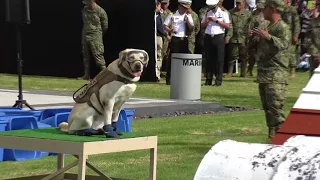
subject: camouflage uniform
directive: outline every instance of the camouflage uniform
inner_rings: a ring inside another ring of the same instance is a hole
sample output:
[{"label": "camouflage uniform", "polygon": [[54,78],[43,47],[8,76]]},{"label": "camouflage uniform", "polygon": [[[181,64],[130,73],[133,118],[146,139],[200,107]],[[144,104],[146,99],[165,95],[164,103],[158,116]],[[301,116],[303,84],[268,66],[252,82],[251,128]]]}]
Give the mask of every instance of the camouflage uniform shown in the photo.
[{"label": "camouflage uniform", "polygon": [[307,34],[305,41],[307,51],[311,56],[309,63],[310,61],[310,66],[309,70],[310,74],[310,79],[313,74],[315,68],[317,68],[319,64],[317,58],[320,58],[320,35],[319,37],[320,29],[320,16],[316,18],[313,18],[311,21],[311,29],[310,33]]},{"label": "camouflage uniform", "polygon": [[[301,29],[300,24],[300,18],[296,8],[292,6],[288,6],[287,8],[286,6],[281,16],[284,22],[286,22],[289,26],[291,34],[291,41],[294,37],[298,38],[299,37],[300,29]],[[296,66],[297,66],[296,49],[296,45],[292,43],[290,43],[288,54],[290,61],[290,71],[293,75],[294,74]]]},{"label": "camouflage uniform", "polygon": [[[276,23],[268,26],[268,30],[269,38],[265,39],[260,39],[259,42],[257,51],[258,65],[258,70],[257,81],[259,84],[259,91],[264,111],[265,112],[266,122],[269,129],[268,137],[270,141],[274,137],[277,131],[281,126],[285,120],[285,115],[283,109],[286,97],[288,81],[289,81],[289,60],[287,56],[288,50],[291,43],[291,33],[288,25],[281,19]],[[283,0],[267,0],[264,7],[269,7],[278,9],[279,11],[283,11],[284,7],[284,3]]]},{"label": "camouflage uniform", "polygon": [[[201,47],[202,55],[202,71],[205,72],[206,56],[204,46],[204,42],[205,28],[201,28],[199,32],[198,41]],[[203,16],[204,18],[209,10],[210,10],[208,6],[206,6],[202,8],[199,11],[199,20],[201,23]]]},{"label": "camouflage uniform", "polygon": [[[247,47],[247,41],[249,26],[252,16],[251,18],[251,13],[249,10],[245,9],[243,11],[239,11],[235,8],[229,11],[231,18],[230,18],[232,26],[232,28],[228,30],[227,36],[226,37],[226,41],[229,41],[231,47],[232,53],[231,58],[229,58],[228,71],[228,76],[230,77],[233,71],[234,65],[234,60],[241,59],[241,71],[240,76],[243,77],[245,76],[247,61],[248,56]],[[235,2],[242,2],[242,0],[238,0]]]},{"label": "camouflage uniform", "polygon": [[[82,40],[82,47],[83,59],[84,63],[85,75],[81,78],[85,79],[89,79],[90,75],[90,56],[91,54],[99,68],[102,70],[106,68],[104,56],[104,51],[103,36],[106,32],[108,28],[108,17],[106,11],[97,4],[95,9],[92,9],[86,5],[82,12],[83,21]],[[85,0],[85,5],[88,2],[94,2],[94,0]]]},{"label": "camouflage uniform", "polygon": [[[167,60],[169,53],[169,43],[170,43],[168,39],[166,38],[164,38],[162,48],[162,56],[163,60],[162,61],[163,65],[164,65],[165,62],[167,62]],[[162,12],[161,15],[163,23],[164,22],[166,18],[170,15],[172,15],[172,13],[168,8],[167,10]],[[165,66],[161,66],[165,68],[167,66]]]},{"label": "camouflage uniform", "polygon": [[[258,10],[262,11],[262,10],[264,7],[264,3],[260,2],[258,2],[256,6],[257,6],[258,9],[252,12],[252,18],[249,27],[249,29],[257,28],[260,29],[266,29],[270,22],[266,20],[265,19],[263,13],[263,12],[257,12]],[[253,70],[253,68],[257,60],[256,61],[257,44],[259,40],[259,37],[257,36],[253,36],[249,38],[248,39],[248,60],[249,64],[248,68],[247,73],[249,73],[249,76],[253,76],[252,72]]]},{"label": "camouflage uniform", "polygon": [[200,30],[200,21],[198,15],[193,11],[192,10],[191,15],[193,19],[194,24],[194,28],[191,32],[190,34],[188,31],[187,35],[188,33],[188,53],[194,54],[195,46],[196,37]]}]

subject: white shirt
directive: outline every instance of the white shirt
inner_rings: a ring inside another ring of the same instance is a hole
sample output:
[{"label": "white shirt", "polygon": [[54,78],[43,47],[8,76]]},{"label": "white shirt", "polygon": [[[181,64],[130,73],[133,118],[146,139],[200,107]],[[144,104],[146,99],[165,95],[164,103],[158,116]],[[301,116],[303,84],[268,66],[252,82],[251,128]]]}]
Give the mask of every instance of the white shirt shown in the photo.
[{"label": "white shirt", "polygon": [[[214,14],[211,9],[207,14],[202,17],[202,22],[200,23],[206,22],[204,21],[208,18],[206,17],[213,17],[219,19],[217,20],[229,24],[230,22],[229,16],[227,12],[223,11],[218,7],[216,12]],[[225,33],[225,28],[222,28],[218,23],[214,22],[209,22],[205,30],[205,33],[209,35],[216,35],[220,34]]]},{"label": "white shirt", "polygon": [[184,19],[185,15],[187,15],[189,23],[192,25],[194,25],[194,23],[191,14],[186,14],[186,13],[181,15],[177,10],[175,13],[175,14],[167,16],[166,20],[164,21],[164,25],[169,26],[170,26],[172,22],[171,21],[172,15],[173,17],[173,27],[176,32],[177,30],[177,33],[173,33],[173,36],[178,37],[186,37],[186,25],[188,24],[185,24]]}]

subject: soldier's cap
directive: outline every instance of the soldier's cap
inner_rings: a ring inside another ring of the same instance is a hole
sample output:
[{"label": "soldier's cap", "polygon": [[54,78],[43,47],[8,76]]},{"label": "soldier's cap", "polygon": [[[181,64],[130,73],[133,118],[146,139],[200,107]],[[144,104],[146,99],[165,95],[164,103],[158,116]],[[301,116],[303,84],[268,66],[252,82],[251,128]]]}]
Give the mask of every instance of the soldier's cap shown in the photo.
[{"label": "soldier's cap", "polygon": [[265,7],[264,3],[262,2],[257,2],[256,7],[258,9],[264,9]]},{"label": "soldier's cap", "polygon": [[192,3],[192,1],[190,0],[178,0],[178,4],[179,2],[183,7],[188,8],[190,8]]},{"label": "soldier's cap", "polygon": [[265,5],[265,7],[269,7],[277,9],[279,11],[283,11],[285,6],[285,5],[283,0],[266,0]]},{"label": "soldier's cap", "polygon": [[219,0],[206,0],[206,4],[209,6],[214,6],[218,4],[219,2]]},{"label": "soldier's cap", "polygon": [[240,0],[236,0],[236,3],[242,3],[244,1]]},{"label": "soldier's cap", "polygon": [[164,3],[169,3],[171,1],[167,0],[162,0],[159,2]]},{"label": "soldier's cap", "polygon": [[85,4],[93,2],[95,2],[95,0],[83,0],[82,3]]}]

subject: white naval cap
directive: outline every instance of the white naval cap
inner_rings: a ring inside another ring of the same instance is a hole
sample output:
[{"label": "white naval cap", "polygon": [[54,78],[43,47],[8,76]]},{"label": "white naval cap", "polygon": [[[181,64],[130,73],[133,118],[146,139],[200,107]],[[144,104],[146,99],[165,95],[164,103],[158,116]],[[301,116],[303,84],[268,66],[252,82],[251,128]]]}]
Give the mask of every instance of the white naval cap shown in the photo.
[{"label": "white naval cap", "polygon": [[178,3],[189,4],[193,3],[192,2],[192,0],[178,0]]},{"label": "white naval cap", "polygon": [[206,4],[209,6],[213,6],[218,4],[219,2],[219,0],[206,0]]}]

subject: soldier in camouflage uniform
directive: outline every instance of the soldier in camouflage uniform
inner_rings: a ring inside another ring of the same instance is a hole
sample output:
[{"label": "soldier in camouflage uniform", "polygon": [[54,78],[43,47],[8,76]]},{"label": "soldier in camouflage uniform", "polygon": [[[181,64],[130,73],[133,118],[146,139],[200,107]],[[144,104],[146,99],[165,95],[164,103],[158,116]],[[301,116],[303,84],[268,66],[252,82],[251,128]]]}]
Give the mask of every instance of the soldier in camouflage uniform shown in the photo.
[{"label": "soldier in camouflage uniform", "polygon": [[102,70],[106,68],[104,56],[104,52],[103,35],[107,32],[108,26],[108,17],[106,11],[97,4],[96,4],[95,0],[84,0],[83,2],[85,6],[82,12],[83,20],[82,43],[82,49],[84,65],[84,76],[77,79],[90,80],[90,60],[91,54],[94,59],[97,65],[99,66],[100,70]]},{"label": "soldier in camouflage uniform", "polygon": [[242,0],[236,0],[237,6],[233,9],[229,11],[231,18],[230,18],[232,26],[232,28],[228,30],[228,32],[226,38],[226,42],[230,44],[232,52],[231,58],[229,58],[228,72],[227,77],[231,77],[233,72],[234,65],[235,60],[240,59],[241,61],[241,71],[240,75],[241,77],[245,77],[246,68],[248,55],[247,48],[247,41],[249,26],[249,24],[251,20],[251,13],[248,9],[244,9],[244,1]]},{"label": "soldier in camouflage uniform", "polygon": [[320,34],[319,36],[320,30],[320,18],[319,14],[320,10],[320,0],[318,0],[316,8],[313,11],[313,17],[311,21],[311,29],[310,33],[308,33],[305,39],[305,43],[307,51],[311,56],[309,61],[310,65],[309,71],[310,73],[310,79],[313,74],[314,70],[314,69],[318,67],[320,63]]},{"label": "soldier in camouflage uniform", "polygon": [[194,54],[195,46],[196,37],[200,30],[200,21],[198,15],[190,8],[187,13],[191,13],[191,16],[193,20],[194,24],[193,30],[189,31],[187,29],[188,33],[187,31],[188,39],[188,53],[193,54]]},{"label": "soldier in camouflage uniform", "polygon": [[[257,9],[252,12],[252,19],[249,26],[249,29],[257,28],[260,29],[266,29],[269,24],[269,21],[265,20],[263,13],[264,5],[265,2],[257,2],[256,7]],[[258,36],[253,36],[248,39],[248,56],[249,54],[248,60],[249,64],[248,68],[247,73],[249,76],[253,76],[253,68],[257,60],[256,59],[257,46],[259,38]]]},{"label": "soldier in camouflage uniform", "polygon": [[287,55],[292,38],[289,27],[281,18],[281,13],[284,9],[284,4],[283,0],[267,0],[265,4],[265,8],[263,12],[266,20],[271,21],[266,30],[254,29],[250,29],[250,35],[255,35],[259,36],[259,42],[257,52],[258,63],[257,61],[258,69],[257,81],[259,84],[259,91],[263,108],[265,113],[266,121],[269,130],[268,137],[269,143],[285,120],[284,107],[287,91],[287,87],[289,79],[289,60]]},{"label": "soldier in camouflage uniform", "polygon": [[[166,65],[164,65],[168,62],[167,58],[168,60],[169,50],[170,52],[169,46],[170,40],[167,38],[165,38],[163,42],[162,51],[162,56],[163,60],[162,61],[162,65],[163,69],[166,69]],[[172,15],[172,13],[168,8],[169,4],[170,6],[170,1],[168,0],[161,0],[161,6],[162,10],[161,13],[162,21],[164,22],[166,18],[170,15]],[[171,35],[171,33],[168,34]]]},{"label": "soldier in camouflage uniform", "polygon": [[298,42],[298,38],[300,33],[301,26],[300,28],[300,18],[297,10],[295,7],[291,6],[291,0],[284,0],[285,2],[285,8],[282,14],[282,18],[289,26],[292,36],[292,42],[290,45],[289,49],[288,54],[290,61],[290,67],[291,79],[295,78],[295,70],[297,65],[296,50],[296,46]]},{"label": "soldier in camouflage uniform", "polygon": [[[204,46],[204,42],[205,28],[200,28],[199,36],[198,37],[198,41],[201,47],[202,55],[202,71],[205,72],[206,58],[205,50]],[[207,5],[203,7],[199,10],[199,21],[201,22],[203,17],[206,17],[207,12],[210,10],[208,6]]]}]

